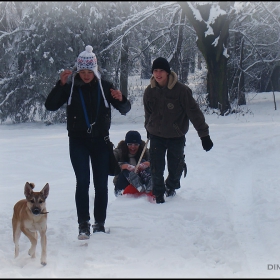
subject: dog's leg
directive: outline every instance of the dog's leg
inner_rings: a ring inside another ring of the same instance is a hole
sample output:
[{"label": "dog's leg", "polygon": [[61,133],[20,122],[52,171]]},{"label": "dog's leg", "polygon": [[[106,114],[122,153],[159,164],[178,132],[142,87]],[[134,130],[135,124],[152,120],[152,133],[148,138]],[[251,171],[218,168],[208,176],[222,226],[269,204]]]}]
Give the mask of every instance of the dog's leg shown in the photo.
[{"label": "dog's leg", "polygon": [[19,222],[16,222],[15,219],[12,219],[13,233],[13,239],[15,246],[15,259],[19,254],[19,241],[21,233],[20,226]]},{"label": "dog's leg", "polygon": [[23,227],[22,229],[21,227],[22,232],[28,237],[31,243],[31,246],[28,252],[29,255],[33,258],[35,258],[36,249],[37,241],[37,232],[32,232],[27,229]]},{"label": "dog's leg", "polygon": [[33,238],[33,240],[36,240],[35,244],[34,242],[33,244],[31,239],[30,238],[31,246],[29,250],[28,253],[32,258],[35,258],[36,250],[37,243],[38,237],[38,235],[36,231],[34,232],[30,232],[30,233]]},{"label": "dog's leg", "polygon": [[46,261],[47,255],[46,248],[47,244],[46,229],[41,231],[40,230],[41,242],[41,263],[42,265],[46,265],[47,263],[47,259]]}]

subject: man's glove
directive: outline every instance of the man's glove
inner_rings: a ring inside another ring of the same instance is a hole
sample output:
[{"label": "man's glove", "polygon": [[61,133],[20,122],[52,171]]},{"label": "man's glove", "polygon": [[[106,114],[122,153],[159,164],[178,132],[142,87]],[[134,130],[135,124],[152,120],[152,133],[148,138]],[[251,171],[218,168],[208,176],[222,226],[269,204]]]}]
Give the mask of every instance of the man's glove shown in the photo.
[{"label": "man's glove", "polygon": [[203,148],[206,152],[210,150],[213,146],[213,144],[212,139],[211,141],[209,134],[208,136],[202,137],[201,138]]}]

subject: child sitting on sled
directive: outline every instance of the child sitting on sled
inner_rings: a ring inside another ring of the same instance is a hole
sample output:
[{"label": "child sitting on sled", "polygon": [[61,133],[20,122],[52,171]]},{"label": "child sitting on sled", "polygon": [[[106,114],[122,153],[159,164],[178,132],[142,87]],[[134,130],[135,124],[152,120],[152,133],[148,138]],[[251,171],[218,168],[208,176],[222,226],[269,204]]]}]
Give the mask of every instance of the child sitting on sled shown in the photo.
[{"label": "child sitting on sled", "polygon": [[125,140],[121,140],[117,146],[114,150],[114,154],[121,168],[121,172],[116,176],[114,177],[113,182],[115,187],[114,191],[116,196],[127,194],[152,194],[152,183],[150,169],[149,154],[149,150],[145,149],[144,153],[135,173],[135,170],[143,151],[145,147],[145,142],[141,138],[141,134],[137,131],[128,131],[125,137]]}]

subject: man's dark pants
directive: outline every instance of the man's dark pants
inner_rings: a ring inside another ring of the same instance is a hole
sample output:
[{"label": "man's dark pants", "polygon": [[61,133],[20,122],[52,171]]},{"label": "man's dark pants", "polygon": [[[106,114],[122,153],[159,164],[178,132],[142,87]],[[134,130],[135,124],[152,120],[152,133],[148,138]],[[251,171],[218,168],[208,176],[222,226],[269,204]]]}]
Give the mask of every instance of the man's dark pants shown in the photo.
[{"label": "man's dark pants", "polygon": [[[150,135],[150,153],[151,171],[153,183],[153,195],[158,196],[165,194],[165,184],[168,189],[180,189],[180,179],[183,171],[184,161],[185,136],[180,137],[176,138],[166,138]],[[167,159],[168,178],[164,181],[165,158],[165,156]]]}]

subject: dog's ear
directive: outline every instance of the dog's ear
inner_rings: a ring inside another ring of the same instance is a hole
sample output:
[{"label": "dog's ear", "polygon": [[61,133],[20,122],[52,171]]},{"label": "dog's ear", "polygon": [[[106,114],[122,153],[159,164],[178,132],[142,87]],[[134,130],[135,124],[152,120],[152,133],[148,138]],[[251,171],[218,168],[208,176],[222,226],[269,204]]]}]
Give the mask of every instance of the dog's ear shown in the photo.
[{"label": "dog's ear", "polygon": [[49,184],[47,183],[41,191],[42,195],[46,198],[45,199],[48,197],[49,193]]},{"label": "dog's ear", "polygon": [[27,182],[26,182],[24,190],[24,195],[27,197],[31,195],[33,191],[34,185],[35,184],[32,185]]}]

